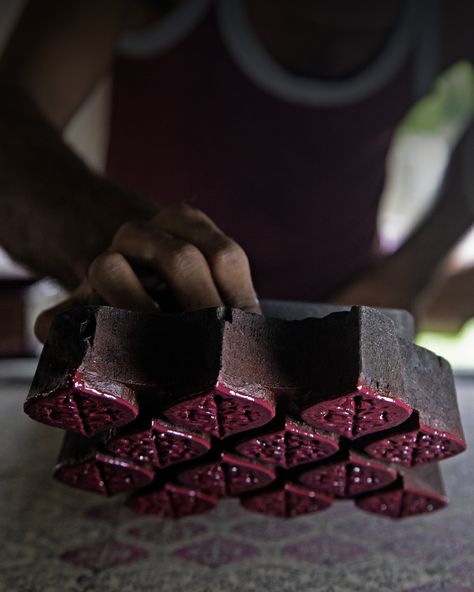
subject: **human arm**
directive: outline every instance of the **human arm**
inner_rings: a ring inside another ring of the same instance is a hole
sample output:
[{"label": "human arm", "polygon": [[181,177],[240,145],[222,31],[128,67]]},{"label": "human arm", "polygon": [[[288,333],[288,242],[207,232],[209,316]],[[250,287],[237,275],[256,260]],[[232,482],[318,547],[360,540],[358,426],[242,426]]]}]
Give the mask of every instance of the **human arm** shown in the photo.
[{"label": "human arm", "polygon": [[119,36],[137,20],[136,14],[130,16],[130,7],[141,3],[128,0],[109,0],[99,3],[89,0],[81,0],[71,5],[55,0],[29,3],[0,64],[0,242],[14,258],[27,265],[38,274],[52,276],[72,290],[81,285],[80,297],[95,291],[106,302],[131,308],[157,309],[144,292],[132,267],[134,262],[144,262],[155,271],[175,290],[179,304],[184,309],[227,304],[258,310],[247,260],[242,250],[201,213],[184,206],[158,215],[156,207],[128,193],[92,171],[66,146],[61,137],[62,130],[93,87],[110,68]]},{"label": "human arm", "polygon": [[[474,163],[474,155],[468,145],[472,145],[473,128],[472,123],[464,128],[459,141],[452,152],[443,182],[433,201],[431,208],[398,251],[379,261],[365,274],[333,296],[336,301],[359,302],[383,306],[397,306],[411,309],[420,314],[427,300],[427,295],[438,282],[443,271],[446,258],[473,223],[473,197],[463,181],[466,172]],[[472,24],[474,20],[474,8],[472,4],[462,0],[456,4],[445,2],[439,19],[442,29],[441,56],[435,54],[432,59],[437,60],[441,72],[463,59],[474,63],[474,45],[472,39]]]},{"label": "human arm", "polygon": [[127,194],[90,170],[63,142],[61,134],[67,123],[95,85],[109,69],[115,50],[116,42],[126,22],[129,7],[127,0],[107,0],[101,3],[85,0],[70,5],[54,0],[39,3],[29,2],[0,61],[0,241],[10,254],[39,274],[51,275],[68,287],[77,286],[94,256],[106,247],[117,227],[131,217],[150,215],[150,206]]},{"label": "human arm", "polygon": [[424,293],[434,279],[442,261],[474,223],[474,195],[470,196],[465,180],[466,172],[466,161],[470,159],[474,162],[474,154],[470,154],[474,132],[474,126],[472,123],[465,131],[451,156],[444,180],[430,210],[397,251],[381,260],[364,275],[333,296],[333,301],[337,302],[366,304],[385,307],[405,308],[416,312],[425,297]]}]

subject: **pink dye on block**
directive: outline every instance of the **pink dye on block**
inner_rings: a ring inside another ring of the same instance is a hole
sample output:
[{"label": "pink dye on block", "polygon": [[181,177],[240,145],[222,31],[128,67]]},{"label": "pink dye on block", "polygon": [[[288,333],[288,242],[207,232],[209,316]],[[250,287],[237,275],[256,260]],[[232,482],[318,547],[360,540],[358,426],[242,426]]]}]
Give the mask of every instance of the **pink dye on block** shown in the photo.
[{"label": "pink dye on block", "polygon": [[378,462],[366,459],[350,451],[343,459],[333,462],[329,461],[307,471],[300,475],[299,480],[309,488],[342,498],[350,497],[384,487],[395,481],[397,477],[397,471]]},{"label": "pink dye on block", "polygon": [[393,518],[401,518],[424,513],[429,513],[444,507],[447,503],[441,473],[436,463],[423,465],[408,469],[400,468],[398,481],[383,490],[361,496],[355,500],[356,506],[363,510]]},{"label": "pink dye on block", "polygon": [[32,418],[45,424],[89,437],[106,430],[124,425],[132,421],[138,414],[138,404],[133,389],[119,383],[107,382],[106,386],[76,372],[63,385],[52,392],[43,393],[28,397],[24,407],[26,413]]},{"label": "pink dye on block", "polygon": [[149,468],[137,465],[129,461],[112,457],[101,453],[95,453],[94,455],[83,460],[64,462],[59,462],[54,471],[54,477],[58,480],[73,487],[98,493],[107,496],[130,491],[148,485],[154,479],[154,472]]},{"label": "pink dye on block", "polygon": [[228,388],[221,383],[217,383],[211,391],[190,396],[184,400],[167,407],[162,413],[169,421],[193,430],[205,432],[219,438],[223,438],[244,431],[262,426],[269,422],[275,416],[275,405],[272,395],[261,389],[255,389],[256,394],[250,394]]},{"label": "pink dye on block", "polygon": [[335,454],[339,449],[338,438],[328,433],[323,434],[306,424],[286,419],[284,426],[267,431],[263,430],[260,434],[242,442],[234,446],[235,450],[240,454],[251,460],[281,467],[287,469],[306,463],[320,460]]},{"label": "pink dye on block", "polygon": [[405,369],[404,381],[415,411],[406,424],[386,434],[371,438],[369,443],[365,445],[365,451],[372,456],[396,463],[406,467],[412,467],[445,459],[464,451],[466,447],[460,416],[457,404],[454,378],[448,362],[428,350],[415,345],[399,342]]},{"label": "pink dye on block", "polygon": [[356,392],[325,401],[317,402],[305,408],[301,413],[301,417],[309,424],[319,429],[334,432],[350,439],[355,439],[376,432],[392,428],[404,422],[411,414],[413,410],[408,404],[396,398],[378,394],[363,384],[359,384]]},{"label": "pink dye on block", "polygon": [[133,510],[138,513],[155,515],[167,518],[179,518],[189,515],[203,513],[211,510],[217,505],[219,500],[215,497],[203,493],[190,488],[168,483],[160,486],[153,486],[142,491],[137,492],[127,501],[127,505]]},{"label": "pink dye on block", "polygon": [[403,465],[407,468],[422,464],[443,460],[463,452],[466,448],[465,442],[453,434],[430,428],[420,422],[419,428],[405,433],[394,434],[376,441],[365,447],[364,451],[371,456],[385,461]]},{"label": "pink dye on block", "polygon": [[304,487],[291,483],[287,483],[282,486],[259,491],[246,495],[241,498],[242,505],[248,510],[278,517],[288,518],[310,513],[321,511],[329,507],[333,501],[331,497],[321,492],[313,491]]},{"label": "pink dye on block", "polygon": [[105,448],[117,456],[130,459],[139,464],[150,464],[158,468],[165,468],[180,462],[191,460],[200,457],[210,449],[211,445],[209,437],[191,432],[157,419],[153,419],[150,427],[138,430],[131,430],[123,429],[116,435],[104,443]]},{"label": "pink dye on block", "polygon": [[389,491],[378,492],[365,496],[355,501],[357,507],[365,511],[382,515],[392,518],[401,518],[424,513],[429,513],[445,507],[447,502],[443,496],[427,491],[415,489],[405,489],[401,486],[387,490]]},{"label": "pink dye on block", "polygon": [[205,493],[218,497],[233,496],[253,490],[265,487],[275,479],[275,472],[267,467],[257,464],[227,453],[222,453],[215,461],[207,463],[198,464],[177,474],[178,480],[182,483]]}]

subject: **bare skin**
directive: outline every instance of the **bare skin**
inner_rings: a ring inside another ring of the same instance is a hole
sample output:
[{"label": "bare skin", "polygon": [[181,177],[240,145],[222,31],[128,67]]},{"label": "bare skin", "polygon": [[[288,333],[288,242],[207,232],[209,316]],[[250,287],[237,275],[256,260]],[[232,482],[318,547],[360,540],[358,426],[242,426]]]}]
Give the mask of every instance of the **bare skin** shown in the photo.
[{"label": "bare skin", "polygon": [[[474,212],[465,193],[462,182],[464,161],[463,154],[464,145],[469,135],[474,134],[474,128],[472,124],[466,131],[463,138],[452,155],[447,174],[438,199],[428,214],[397,252],[386,258],[379,264],[333,297],[333,302],[361,304],[369,302],[375,306],[394,307],[405,308],[421,316],[425,314],[423,310],[429,299],[428,295],[424,292],[430,285],[432,281],[439,282],[436,271],[440,262],[466,232],[471,228],[474,221]],[[467,291],[466,296],[470,298]]]},{"label": "bare skin", "polygon": [[180,204],[162,210],[149,220],[128,222],[120,226],[113,238],[109,248],[93,260],[83,281],[66,302],[44,312],[38,317],[35,328],[38,337],[44,341],[50,323],[55,314],[73,305],[93,301],[98,297],[104,302],[116,307],[147,312],[157,312],[160,305],[147,294],[134,269],[134,264],[140,264],[157,273],[173,292],[182,311],[227,305],[252,312],[260,312],[260,306],[253,286],[248,258],[242,248],[219,229],[204,213],[185,204]]},{"label": "bare skin", "polygon": [[93,87],[110,68],[118,38],[125,31],[149,21],[151,16],[144,3],[139,11],[134,10],[141,3],[124,0],[108,0],[99,6],[91,0],[83,0],[75,4],[75,14],[59,0],[43,2],[39,13],[34,1],[27,7],[0,65],[0,121],[2,176],[0,235],[4,246],[12,255],[38,273],[55,277],[74,292],[67,301],[40,316],[36,324],[37,336],[44,340],[49,325],[56,312],[77,303],[99,299],[114,306],[155,312],[160,308],[146,293],[134,270],[134,264],[145,264],[160,275],[174,291],[176,299],[184,311],[227,304],[255,312],[261,311],[252,284],[247,256],[235,242],[223,234],[205,214],[185,205],[161,211],[91,172],[62,142],[61,131]]},{"label": "bare skin", "polygon": [[[161,211],[91,172],[61,140],[61,131],[98,81],[110,70],[119,37],[127,30],[138,28],[160,17],[147,2],[135,0],[81,0],[70,5],[57,0],[46,0],[40,4],[30,1],[0,64],[0,240],[13,257],[31,267],[37,274],[54,276],[73,292],[68,301],[38,317],[37,333],[43,340],[55,312],[76,303],[99,299],[112,305],[138,310],[157,311],[159,306],[146,292],[136,272],[136,265],[145,265],[159,275],[173,291],[183,311],[224,304],[260,312],[247,258],[237,243],[223,234],[206,215],[185,204]],[[287,0],[247,2],[250,18],[263,43],[283,65],[303,75],[343,76],[364,66],[376,54],[399,13],[399,0],[382,3],[364,0],[365,11],[356,3],[339,0],[337,11],[328,0],[294,2]],[[410,307],[440,260],[473,221],[455,188],[446,186],[434,211],[395,257],[386,261],[335,298],[339,300]],[[471,57],[465,46],[471,43],[471,35],[460,30],[458,21],[446,19],[456,38],[455,47],[446,43],[445,66],[461,57]],[[453,220],[440,245],[439,230],[447,211]],[[387,276],[396,283],[396,292],[386,289]],[[359,19],[363,13],[373,15],[369,22]],[[460,202],[452,208],[452,190]],[[452,167],[457,167],[455,154]]]}]

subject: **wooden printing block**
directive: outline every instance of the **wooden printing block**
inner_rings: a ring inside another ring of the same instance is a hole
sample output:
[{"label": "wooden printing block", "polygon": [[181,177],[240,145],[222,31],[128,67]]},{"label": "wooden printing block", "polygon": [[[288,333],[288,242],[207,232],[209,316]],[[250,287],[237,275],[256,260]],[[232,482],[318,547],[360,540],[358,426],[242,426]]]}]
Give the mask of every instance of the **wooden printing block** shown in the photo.
[{"label": "wooden printing block", "polygon": [[231,447],[247,459],[272,465],[287,469],[293,468],[302,464],[322,460],[335,454],[339,449],[339,436],[318,430],[303,422],[294,420],[288,417],[283,417],[275,420],[258,430],[258,433],[242,439]]},{"label": "wooden printing block", "polygon": [[[227,386],[229,397],[226,403],[233,420],[232,430],[221,430],[217,435],[223,437],[264,424],[261,417],[256,424],[251,410],[239,408],[230,396],[234,393],[255,398],[260,396],[270,402],[275,395],[290,415],[299,416],[309,424],[321,430],[337,433],[352,439],[401,424],[411,415],[412,409],[403,385],[402,366],[398,335],[393,320],[373,309],[355,307],[349,311],[334,313],[322,319],[308,318],[302,321],[286,321],[253,315],[236,310],[229,311],[226,318],[222,340],[221,364],[218,383]],[[199,421],[191,421],[196,408],[209,408],[209,402],[188,398],[182,402],[172,403],[162,411],[170,421],[207,432],[208,428]]]},{"label": "wooden printing block", "polygon": [[[262,299],[260,302],[263,315],[267,317],[290,321],[299,320],[304,320],[308,318],[316,318],[320,319],[336,312],[349,312],[353,306],[347,305],[340,305],[324,303],[312,303],[304,302]],[[398,336],[407,341],[413,341],[415,334],[415,325],[414,318],[408,311],[401,309],[397,309],[377,308],[377,310],[392,320],[394,324],[394,328]]]},{"label": "wooden printing block", "polygon": [[[265,425],[271,418],[272,410],[264,407],[264,401],[273,407],[276,399],[283,403],[289,413],[301,417],[314,427],[353,438],[402,423],[413,410],[404,398],[398,340],[400,336],[412,338],[414,330],[413,317],[404,311],[393,310],[383,314],[372,309],[343,307],[343,311],[332,313],[322,318],[317,317],[291,321],[250,314],[234,309],[226,311],[223,328],[220,370],[216,385],[220,390],[218,397],[200,396],[170,403],[162,412],[170,421],[195,429],[209,432],[209,427],[200,419],[200,414],[216,406],[221,415],[230,423],[231,429],[221,420],[211,434],[223,437]],[[263,302],[264,310],[270,314],[283,315],[293,318],[303,315],[300,304]],[[308,314],[321,315],[340,308],[327,305],[303,305]],[[244,407],[243,400],[246,396],[252,399],[252,406]]]},{"label": "wooden printing block", "polygon": [[376,310],[365,307],[354,307],[348,312],[334,313],[322,319],[308,319],[300,328],[299,343],[292,343],[293,350],[304,358],[305,375],[301,385],[306,387],[306,391],[288,402],[291,411],[299,413],[303,420],[319,429],[334,432],[351,439],[359,438],[367,434],[388,429],[403,423],[412,413],[411,401],[404,387],[402,373],[403,364],[400,349],[400,341],[393,320]]},{"label": "wooden printing block", "polygon": [[40,361],[25,407],[28,414],[41,421],[89,435],[129,422],[138,412],[137,394],[146,389],[155,409],[173,423],[222,438],[265,425],[274,417],[277,396],[289,413],[298,416],[316,428],[354,439],[399,425],[412,413],[413,399],[403,380],[402,341],[398,336],[393,320],[374,309],[357,307],[319,319],[311,318],[301,321],[283,321],[223,308],[190,313],[145,315],[106,307],[84,307],[63,314],[57,319]]},{"label": "wooden printing block", "polygon": [[225,315],[232,315],[229,309],[211,309],[189,313],[148,315],[106,307],[80,307],[61,314],[54,322],[40,360],[25,406],[26,413],[39,421],[89,436],[128,423],[137,416],[139,409],[137,391],[152,392],[154,406],[158,409],[165,407],[163,413],[169,420],[189,428],[222,437],[267,423],[275,414],[274,396],[269,389],[248,383],[248,388],[236,389],[232,375],[240,376],[238,366],[234,373],[223,375],[222,364]]},{"label": "wooden printing block", "polygon": [[[396,425],[407,418],[412,409],[398,398],[400,367],[393,322],[383,314],[365,308],[332,314],[324,318],[289,322],[227,309],[212,309],[183,314],[146,315],[105,307],[81,307],[62,314],[53,325],[25,405],[26,412],[35,419],[89,436],[131,421],[138,413],[137,388],[153,389],[155,403],[169,421],[193,430],[206,432],[221,438],[263,425],[273,418],[275,411],[275,393],[297,391],[293,403],[300,411],[303,418],[316,427],[354,437]],[[378,355],[383,345],[384,356]]]},{"label": "wooden printing block", "polygon": [[219,503],[219,499],[215,497],[191,488],[158,480],[151,485],[134,493],[127,501],[127,505],[134,511],[138,513],[159,516],[165,518],[180,518],[185,516],[207,512],[213,509]]},{"label": "wooden printing block", "polygon": [[345,451],[326,461],[304,470],[299,476],[299,481],[309,488],[321,492],[340,498],[349,498],[373,490],[383,488],[396,480],[398,476],[395,469],[382,463],[352,451]]},{"label": "wooden printing block", "polygon": [[321,511],[330,507],[333,501],[331,497],[322,492],[315,491],[303,486],[287,481],[289,482],[280,482],[258,491],[241,496],[241,504],[248,510],[276,517],[289,518],[316,512]]},{"label": "wooden printing block", "polygon": [[428,350],[412,344],[401,342],[401,350],[404,363],[404,377],[406,390],[410,395],[415,411],[407,422],[397,429],[380,437],[373,436],[371,441],[364,448],[365,452],[373,457],[410,467],[451,457],[465,450],[466,446],[457,403],[453,374],[448,363]]},{"label": "wooden printing block", "polygon": [[129,459],[138,464],[147,464],[162,469],[178,463],[195,459],[206,453],[211,447],[210,436],[194,433],[160,419],[155,418],[148,420],[139,420],[111,432],[102,444],[103,448],[118,457]]},{"label": "wooden printing block", "polygon": [[408,469],[401,467],[399,471],[399,478],[395,483],[384,489],[358,497],[355,501],[356,506],[362,510],[394,518],[401,518],[419,514],[433,512],[446,506],[447,500],[440,471],[438,465],[434,464],[424,465]]},{"label": "wooden printing block", "polygon": [[149,467],[134,463],[127,459],[120,458],[101,452],[93,442],[77,434],[66,433],[58,461],[53,474],[56,479],[70,486],[108,496],[131,491],[151,483],[154,477],[154,471]]},{"label": "wooden printing block", "polygon": [[127,424],[138,415],[138,403],[135,390],[114,378],[114,356],[104,356],[102,352],[97,352],[95,367],[89,371],[88,361],[95,352],[94,343],[98,324],[100,328],[101,309],[93,307],[77,307],[58,316],[53,323],[44,346],[32,384],[24,406],[25,412],[34,419],[43,423],[87,436],[92,436],[109,428]]},{"label": "wooden printing block", "polygon": [[215,371],[211,378],[212,386],[203,392],[197,391],[184,394],[173,393],[162,412],[169,421],[188,428],[209,433],[219,438],[225,437],[265,425],[275,416],[276,400],[269,373],[269,353],[262,341],[261,327],[265,324],[265,318],[232,309],[219,309],[223,320]]},{"label": "wooden printing block", "polygon": [[241,457],[225,452],[214,454],[212,459],[208,459],[196,462],[193,466],[177,473],[178,482],[210,495],[220,497],[235,496],[256,489],[264,488],[276,478],[275,472],[267,466],[248,461]]}]

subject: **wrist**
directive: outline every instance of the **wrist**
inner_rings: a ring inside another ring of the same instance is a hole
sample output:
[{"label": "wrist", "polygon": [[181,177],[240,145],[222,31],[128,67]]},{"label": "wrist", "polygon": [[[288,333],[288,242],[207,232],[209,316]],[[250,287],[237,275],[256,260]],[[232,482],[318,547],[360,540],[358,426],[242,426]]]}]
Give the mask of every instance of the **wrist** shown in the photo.
[{"label": "wrist", "polygon": [[80,284],[87,275],[90,264],[101,253],[109,248],[116,233],[122,225],[128,222],[140,222],[150,220],[157,212],[158,208],[153,204],[137,197],[114,185],[105,178],[92,174],[88,180],[84,179],[85,183],[82,189],[75,199],[81,214],[78,220],[79,227],[70,234],[68,251],[69,255],[69,266],[71,275],[74,279],[74,287]]}]

